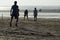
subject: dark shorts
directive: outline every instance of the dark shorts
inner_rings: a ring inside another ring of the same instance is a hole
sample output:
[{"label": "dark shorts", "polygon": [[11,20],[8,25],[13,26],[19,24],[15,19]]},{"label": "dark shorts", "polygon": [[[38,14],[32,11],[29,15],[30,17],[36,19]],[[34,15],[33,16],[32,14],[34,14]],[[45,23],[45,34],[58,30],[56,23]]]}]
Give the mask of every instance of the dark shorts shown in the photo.
[{"label": "dark shorts", "polygon": [[16,20],[17,19],[18,19],[19,16],[16,14],[12,14],[11,16],[12,20],[14,16]]},{"label": "dark shorts", "polygon": [[34,15],[34,17],[37,17],[37,15]]},{"label": "dark shorts", "polygon": [[28,16],[28,14],[24,14],[24,16]]}]

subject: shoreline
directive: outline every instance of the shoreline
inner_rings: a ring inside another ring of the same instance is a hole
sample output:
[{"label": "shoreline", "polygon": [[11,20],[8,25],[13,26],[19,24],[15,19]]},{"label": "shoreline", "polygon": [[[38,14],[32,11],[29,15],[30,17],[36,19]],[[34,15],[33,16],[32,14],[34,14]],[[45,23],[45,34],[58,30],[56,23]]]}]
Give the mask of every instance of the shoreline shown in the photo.
[{"label": "shoreline", "polygon": [[[33,18],[29,18],[29,22],[26,18],[26,20],[23,20],[23,18],[20,18],[18,23],[18,27],[15,26],[15,20],[11,23],[13,24],[11,28],[9,25],[10,21],[11,20],[7,18],[6,20],[6,18],[2,20],[0,18],[0,35],[4,35],[2,36],[4,37],[0,36],[0,37],[2,40],[6,39],[11,40],[10,39],[13,40],[11,39],[16,39],[19,40],[17,39],[23,40],[21,39],[30,40],[46,40],[46,39],[49,40],[56,40],[54,39],[58,40],[59,39],[60,40],[60,19],[50,19],[42,18],[38,18],[38,20],[36,21],[33,20]],[[55,36],[48,36],[51,34],[52,35],[57,35]],[[43,37],[44,39],[42,39]],[[28,31],[27,32],[27,30],[28,30]],[[35,31],[36,31],[36,32],[35,33]],[[41,33],[38,33],[39,32]],[[44,36],[41,36],[42,35]],[[14,37],[15,37],[16,38],[14,38]],[[38,38],[39,38],[40,39],[38,39]],[[47,38],[48,38],[49,39],[47,39]],[[9,39],[8,39],[8,38],[9,38]]]},{"label": "shoreline", "polygon": [[[59,18],[54,17],[56,18],[51,17],[53,18],[46,17],[48,18],[44,17],[46,18],[43,17],[41,18],[36,18],[39,19],[60,19],[60,18]],[[12,17],[2,17],[4,18],[0,17],[0,19],[10,19]],[[34,19],[34,17],[28,17],[28,19]],[[24,17],[19,17],[19,19],[24,19]]]}]

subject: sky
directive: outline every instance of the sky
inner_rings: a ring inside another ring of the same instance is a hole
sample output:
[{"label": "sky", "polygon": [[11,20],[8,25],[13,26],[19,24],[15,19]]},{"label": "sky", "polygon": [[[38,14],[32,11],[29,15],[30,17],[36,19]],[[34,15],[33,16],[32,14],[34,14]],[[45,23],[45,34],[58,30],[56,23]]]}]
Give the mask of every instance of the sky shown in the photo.
[{"label": "sky", "polygon": [[0,0],[0,7],[8,6],[12,6],[14,2],[15,1],[17,1],[19,6],[60,6],[60,0],[4,0]]},{"label": "sky", "polygon": [[[36,6],[40,7],[38,9],[43,6],[46,8],[49,8],[49,6],[51,10],[51,6],[53,8],[59,9],[60,7],[60,0],[0,0],[0,10],[5,10],[3,9],[7,10],[10,9],[13,4],[14,4],[14,1],[17,1],[17,3],[19,6],[20,9],[22,5],[23,7],[22,8],[24,9],[24,6]],[[29,7],[29,8],[30,8],[31,7]],[[32,7],[32,8],[33,8],[34,7]]]}]

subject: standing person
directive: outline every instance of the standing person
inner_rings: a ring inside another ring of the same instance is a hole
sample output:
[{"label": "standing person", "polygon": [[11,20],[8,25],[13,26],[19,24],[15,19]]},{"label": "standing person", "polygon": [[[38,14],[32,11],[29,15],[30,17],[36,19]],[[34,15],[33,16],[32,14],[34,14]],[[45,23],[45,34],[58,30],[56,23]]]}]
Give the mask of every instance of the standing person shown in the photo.
[{"label": "standing person", "polygon": [[37,17],[38,13],[37,15],[38,12],[36,8],[34,10],[34,21],[37,21]]},{"label": "standing person", "polygon": [[28,11],[27,8],[24,12],[24,21],[26,16],[27,16],[27,21],[28,19]]},{"label": "standing person", "polygon": [[14,4],[11,8],[10,13],[11,17],[10,26],[11,28],[12,24],[13,17],[15,17],[16,21],[16,25],[15,23],[16,27],[17,25],[19,14],[19,8],[17,4],[17,1],[14,1]]}]

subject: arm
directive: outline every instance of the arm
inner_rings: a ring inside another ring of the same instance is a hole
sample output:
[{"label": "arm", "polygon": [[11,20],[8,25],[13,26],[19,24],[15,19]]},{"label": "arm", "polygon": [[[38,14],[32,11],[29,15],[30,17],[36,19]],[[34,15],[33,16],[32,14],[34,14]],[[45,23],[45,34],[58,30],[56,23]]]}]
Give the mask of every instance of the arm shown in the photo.
[{"label": "arm", "polygon": [[10,10],[10,16],[12,16],[12,7]]},{"label": "arm", "polygon": [[18,10],[18,17],[19,15],[19,8]]},{"label": "arm", "polygon": [[19,11],[20,11],[18,6],[18,17],[19,15]]}]

